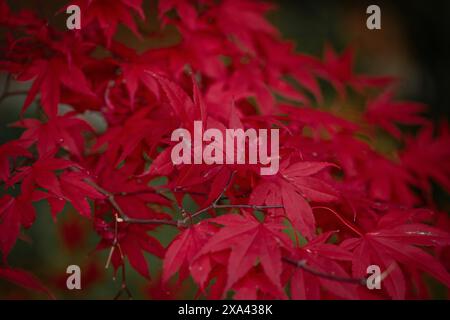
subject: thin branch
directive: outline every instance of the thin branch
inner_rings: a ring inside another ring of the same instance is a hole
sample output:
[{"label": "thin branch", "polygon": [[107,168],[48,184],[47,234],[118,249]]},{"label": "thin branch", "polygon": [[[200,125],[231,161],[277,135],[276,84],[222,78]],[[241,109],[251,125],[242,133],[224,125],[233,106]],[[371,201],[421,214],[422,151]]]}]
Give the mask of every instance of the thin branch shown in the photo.
[{"label": "thin branch", "polygon": [[[115,214],[114,229],[114,236],[112,245],[110,251],[108,255],[107,261],[105,266],[106,270],[109,266],[114,252],[118,244],[118,218],[117,214]],[[122,257],[123,260],[123,254],[121,257]]]},{"label": "thin branch", "polygon": [[115,199],[115,195],[112,193],[106,190],[90,179],[88,177],[85,182],[101,193],[107,197],[107,199],[113,208],[116,210],[120,217],[116,220],[119,222],[124,222],[138,224],[149,224],[168,225],[179,226],[179,221],[160,219],[144,219],[132,218],[127,215],[122,209]]},{"label": "thin branch", "polygon": [[122,273],[121,286],[114,298],[116,301],[124,293],[126,293],[129,299],[132,299],[132,294],[128,287],[126,279],[126,271],[124,255],[121,248],[120,244],[118,240],[118,224],[120,219],[116,212],[115,216],[114,227],[114,236],[112,245],[106,263],[105,268],[108,268],[111,262],[112,257],[115,250],[118,248],[121,259],[121,268]]},{"label": "thin branch", "polygon": [[[185,211],[184,208],[180,208],[184,218],[180,220],[142,219],[131,218],[125,214],[120,206],[116,201],[113,193],[106,190],[90,179],[86,179],[87,183],[100,192],[105,195],[112,206],[118,212],[115,216],[114,241],[108,257],[107,266],[109,265],[113,252],[117,246],[121,252],[117,237],[118,231],[118,223],[123,222],[138,224],[162,224],[171,225],[179,227],[185,227],[195,217],[211,209],[215,209],[246,208],[255,210],[272,209],[280,209],[285,207],[282,205],[261,205],[239,204],[229,204],[219,205],[218,203],[222,198],[232,182],[235,172],[234,170],[230,175],[228,181],[222,191],[214,201],[210,205],[191,214]],[[314,275],[322,278],[334,281],[350,283],[366,286],[367,279],[363,278],[354,278],[337,276],[319,271],[307,265],[307,260],[301,260],[298,261],[288,257],[282,257],[283,261]],[[119,298],[125,292],[131,300],[132,297],[126,283],[125,268],[125,260],[121,251],[122,263],[122,283],[120,291],[116,295],[115,299]],[[391,267],[382,274],[382,280],[392,271]],[[359,233],[357,229],[351,229],[357,233]],[[324,206],[323,209],[329,209]],[[316,206],[316,209],[321,208]]]},{"label": "thin branch", "polygon": [[5,85],[4,83],[2,94],[0,96],[1,97],[3,98],[8,91],[9,89],[11,78],[11,74],[8,73],[5,80]]},{"label": "thin branch", "polygon": [[283,257],[282,260],[287,263],[292,265],[316,276],[326,279],[334,281],[350,283],[358,284],[364,286],[366,286],[367,280],[366,278],[356,278],[336,276],[336,275],[325,273],[317,270],[307,265],[307,264],[306,260],[298,260],[298,261],[291,258],[285,257]]},{"label": "thin branch", "polygon": [[[340,282],[352,283],[367,287],[367,280],[369,279],[363,278],[343,277],[332,274],[325,273],[317,270],[307,265],[307,261],[304,259],[298,261],[287,257],[283,257],[282,260],[287,263],[292,265],[314,275],[328,280]],[[396,267],[395,263],[392,263],[380,276],[380,282],[384,280]]]},{"label": "thin branch", "polygon": [[27,95],[28,93],[29,92],[25,90],[9,91],[10,86],[11,82],[11,76],[12,75],[8,74],[5,81],[5,86],[4,84],[3,90],[0,96],[0,103],[5,99],[12,96],[19,95]]},{"label": "thin branch", "polygon": [[129,300],[131,300],[133,298],[131,292],[128,287],[126,277],[126,271],[125,262],[126,261],[122,260],[122,268],[121,286],[119,290],[113,299],[116,300],[117,300],[124,294],[126,294],[127,295]]},{"label": "thin branch", "polygon": [[166,225],[170,225],[179,227],[184,226],[179,220],[175,220],[155,219],[147,219],[131,218],[125,215],[124,214],[122,221],[120,221],[120,217],[118,222],[125,222],[129,223],[138,224],[147,224]]},{"label": "thin branch", "polygon": [[100,186],[91,179],[89,178],[85,179],[85,182],[105,196],[111,205],[119,215],[116,219],[117,222],[123,222],[137,224],[146,224],[169,225],[179,227],[186,227],[192,219],[211,209],[222,209],[226,208],[230,209],[235,208],[245,208],[257,210],[260,210],[276,208],[283,208],[283,205],[266,205],[268,206],[261,205],[239,204],[231,204],[219,205],[218,203],[229,187],[235,174],[235,171],[233,171],[222,191],[210,205],[204,208],[198,210],[192,214],[180,207],[184,218],[179,220],[153,219],[142,219],[129,217],[123,210],[117,202],[115,198],[115,194],[107,190]]},{"label": "thin branch", "polygon": [[217,204],[225,193],[232,181],[236,172],[237,171],[233,171],[230,175],[230,176],[227,182],[222,191],[212,203],[212,204],[205,208],[201,209],[190,215],[184,218],[183,223],[185,224],[190,220],[199,215],[210,210],[211,209],[216,208]]},{"label": "thin branch", "polygon": [[281,209],[285,207],[282,205],[256,205],[244,204],[240,204],[230,205],[226,204],[224,205],[216,205],[212,207],[217,209],[228,208],[245,208],[257,210],[270,209]]},{"label": "thin branch", "polygon": [[353,224],[349,222],[340,215],[337,212],[332,209],[327,207],[318,206],[316,207],[312,207],[313,211],[315,209],[322,209],[327,210],[336,216],[342,223],[359,236],[362,237],[363,237],[363,233]]}]

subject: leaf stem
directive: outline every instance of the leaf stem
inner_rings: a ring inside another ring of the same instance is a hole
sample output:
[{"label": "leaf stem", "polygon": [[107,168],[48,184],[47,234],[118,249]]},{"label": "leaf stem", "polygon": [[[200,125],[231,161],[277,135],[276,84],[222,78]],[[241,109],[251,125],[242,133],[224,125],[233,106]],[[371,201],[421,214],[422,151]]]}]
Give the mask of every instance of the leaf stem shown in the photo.
[{"label": "leaf stem", "polygon": [[318,207],[312,207],[312,209],[322,209],[327,210],[334,214],[342,223],[355,233],[361,237],[365,236],[364,235],[356,226],[349,222],[340,215],[335,211],[330,208],[326,207],[316,206]]}]

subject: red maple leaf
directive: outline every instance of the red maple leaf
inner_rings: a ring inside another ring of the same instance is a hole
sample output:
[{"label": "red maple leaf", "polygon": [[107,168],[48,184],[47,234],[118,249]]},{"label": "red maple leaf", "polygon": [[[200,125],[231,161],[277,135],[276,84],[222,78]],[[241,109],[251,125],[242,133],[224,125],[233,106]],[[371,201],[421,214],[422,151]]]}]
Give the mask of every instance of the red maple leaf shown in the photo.
[{"label": "red maple leaf", "polygon": [[419,114],[426,110],[426,106],[420,103],[408,102],[393,101],[393,91],[386,91],[367,103],[368,105],[365,113],[365,117],[368,122],[373,124],[377,124],[395,137],[400,138],[402,134],[395,124],[414,125],[426,125],[429,121]]},{"label": "red maple leaf", "polygon": [[358,90],[361,90],[367,87],[385,87],[393,82],[393,78],[389,77],[372,77],[354,74],[353,68],[354,58],[354,51],[350,48],[346,50],[339,56],[331,47],[327,45],[324,52],[324,61],[317,66],[317,73],[330,81],[341,97],[345,97],[345,86],[349,85]]},{"label": "red maple leaf", "polygon": [[76,92],[87,95],[92,95],[88,82],[79,66],[76,65],[59,56],[56,56],[48,60],[40,59],[34,61],[16,78],[21,81],[28,81],[34,79],[33,84],[29,91],[23,107],[23,112],[28,108],[33,101],[39,91],[41,92],[41,98],[44,110],[50,118],[57,115],[58,109],[58,103],[60,102],[61,88],[63,86]]},{"label": "red maple leaf", "polygon": [[412,175],[418,179],[417,186],[428,192],[431,192],[430,179],[432,179],[440,184],[448,191],[450,191],[450,149],[447,147],[450,143],[450,133],[447,125],[443,125],[437,134],[434,134],[432,126],[428,126],[421,129],[416,138],[411,137],[407,137],[406,142],[406,147],[401,154],[401,161],[404,166]]},{"label": "red maple leaf", "polygon": [[249,271],[258,260],[271,283],[281,289],[281,282],[282,262],[281,258],[282,250],[290,247],[290,241],[282,231],[284,227],[269,221],[262,223],[250,214],[244,212],[244,215],[228,214],[215,218],[209,221],[225,226],[221,230],[214,235],[201,249],[196,256],[196,260],[203,255],[224,250],[231,250],[228,260],[227,269],[227,281],[225,287],[225,291],[231,287]]},{"label": "red maple leaf", "polygon": [[0,238],[0,249],[3,254],[3,259],[5,263],[7,258],[19,235],[21,225],[22,227],[28,228],[32,225],[35,219],[36,213],[31,201],[31,198],[26,196],[20,196],[16,198],[9,195],[4,195],[0,200],[0,232],[2,236]]},{"label": "red maple leaf", "polygon": [[84,143],[83,132],[93,132],[91,126],[84,120],[76,117],[71,112],[62,116],[58,116],[51,118],[45,123],[35,119],[24,119],[14,124],[15,126],[25,128],[27,130],[22,134],[21,139],[24,146],[29,147],[36,142],[39,154],[43,155],[56,152],[61,146],[76,156],[81,158],[84,147]]},{"label": "red maple leaf", "polygon": [[[164,257],[164,249],[157,239],[147,234],[149,228],[144,226],[128,224],[124,225],[121,224],[119,227],[116,246],[111,258],[114,268],[117,270],[124,262],[123,258],[126,257],[133,268],[141,274],[144,278],[150,279],[150,275],[146,258],[143,252],[147,252],[152,254],[159,258]],[[112,247],[111,246],[114,242],[114,223],[109,224],[101,220],[97,219],[95,222],[96,229],[102,237],[101,241],[97,246],[96,250],[101,250]]]},{"label": "red maple leaf", "polygon": [[406,291],[405,275],[402,267],[406,267],[410,270],[421,270],[428,273],[446,285],[450,287],[450,275],[436,258],[416,246],[437,247],[448,246],[450,243],[450,235],[446,232],[440,230],[420,223],[401,223],[407,221],[412,218],[412,213],[404,213],[400,217],[398,212],[392,211],[379,220],[378,225],[374,230],[366,233],[360,238],[354,238],[348,239],[342,242],[341,247],[353,252],[352,266],[354,277],[364,277],[366,274],[366,268],[372,264],[379,265],[384,271],[389,270],[391,271],[383,281],[385,287],[388,294],[395,299],[404,299]]},{"label": "red maple leaf", "polygon": [[25,271],[20,269],[6,268],[0,268],[0,278],[4,279],[28,289],[29,289],[46,294],[50,299],[56,299],[53,295],[38,279],[29,273]]},{"label": "red maple leaf", "polygon": [[105,37],[109,45],[120,22],[125,25],[137,35],[139,35],[137,27],[132,15],[132,11],[138,14],[142,20],[145,18],[142,8],[142,0],[119,0],[111,2],[107,0],[76,0],[71,3],[80,7],[82,17],[81,21],[82,25],[81,28],[86,28],[93,24],[99,28]]},{"label": "red maple leaf", "polygon": [[57,158],[53,158],[52,154],[46,154],[40,158],[30,166],[24,166],[17,169],[18,172],[11,178],[9,183],[12,185],[22,180],[22,192],[25,194],[31,194],[36,187],[42,187],[55,196],[63,198],[64,196],[61,190],[61,186],[55,171],[58,170],[62,170],[74,166],[74,163],[68,160]]},{"label": "red maple leaf", "polygon": [[[314,236],[316,227],[314,217],[310,205],[306,199],[314,201],[332,201],[337,199],[335,190],[332,187],[322,180],[311,176],[328,167],[333,165],[329,163],[315,162],[298,162],[289,166],[287,160],[280,165],[280,173],[273,179],[269,178],[264,180],[254,188],[250,197],[250,203],[258,205],[283,205],[285,214],[294,227],[302,233],[302,235],[310,239]],[[275,214],[279,213],[282,209],[270,209],[269,211]]]},{"label": "red maple leaf", "polygon": [[254,267],[242,278],[233,286],[234,296],[233,294],[233,299],[240,300],[259,300],[280,299],[282,300],[287,299],[286,293],[278,286],[274,285],[267,273],[263,269],[259,264],[258,266]]},{"label": "red maple leaf", "polygon": [[[304,261],[307,266],[317,272],[324,274],[333,275],[337,277],[350,279],[350,277],[346,271],[339,262],[352,260],[352,254],[336,245],[325,243],[333,232],[326,232],[293,253],[297,261]],[[357,299],[357,285],[315,276],[315,275],[298,267],[294,267],[293,273],[290,286],[293,299],[320,299],[322,296],[322,288],[326,290],[330,295],[348,299]]]},{"label": "red maple leaf", "polygon": [[19,157],[31,157],[32,155],[27,149],[22,146],[20,142],[14,141],[3,144],[0,147],[0,180],[7,181],[10,175],[10,160]]},{"label": "red maple leaf", "polygon": [[184,280],[190,273],[189,267],[192,261],[208,240],[217,230],[218,228],[208,223],[200,223],[186,229],[175,238],[168,247],[165,255],[163,264],[162,281],[167,283],[168,279],[177,271],[179,274],[179,281]]}]

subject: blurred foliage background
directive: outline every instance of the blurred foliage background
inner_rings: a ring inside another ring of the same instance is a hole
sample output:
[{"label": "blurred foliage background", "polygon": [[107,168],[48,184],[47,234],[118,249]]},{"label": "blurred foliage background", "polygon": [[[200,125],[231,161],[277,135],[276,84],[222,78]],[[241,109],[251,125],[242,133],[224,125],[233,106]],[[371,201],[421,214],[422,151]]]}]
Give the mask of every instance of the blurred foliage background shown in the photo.
[{"label": "blurred foliage background", "polygon": [[[356,71],[378,75],[391,75],[399,78],[398,98],[422,101],[430,106],[429,116],[438,122],[444,119],[449,120],[450,93],[450,2],[445,0],[425,1],[378,1],[280,0],[275,2],[279,8],[268,16],[281,31],[285,38],[294,40],[299,51],[318,56],[322,55],[324,44],[328,43],[340,51],[351,45],[357,50]],[[95,253],[94,249],[99,239],[92,230],[90,221],[82,219],[69,205],[54,223],[46,205],[39,203],[37,220],[31,229],[25,232],[10,255],[9,261],[12,266],[32,271],[60,298],[91,298],[110,299],[118,292],[120,280],[113,281],[113,270],[104,270],[107,252]],[[147,254],[153,278],[150,285],[128,267],[128,281],[135,298],[152,298],[157,299],[181,297],[194,297],[195,293],[192,283],[186,283],[176,297],[170,288],[160,288],[158,271],[161,267],[161,261]],[[0,144],[20,136],[21,130],[9,127],[10,123],[16,121],[25,96],[11,96],[0,103]],[[65,13],[55,14],[67,1],[17,0],[8,2],[14,9],[25,8],[35,8],[53,24],[65,26]],[[76,264],[82,268],[82,290],[68,291],[65,286],[67,265]],[[29,298],[44,298],[4,282],[0,280],[0,299]],[[381,6],[382,30],[368,30],[366,26],[366,7],[372,3]],[[151,19],[141,27],[143,31],[151,32],[157,30],[157,23],[155,18],[156,4],[155,0],[144,0],[145,13]],[[128,29],[121,28],[118,33],[119,40],[142,51],[156,44],[139,42]],[[157,234],[163,245],[167,245],[177,232],[171,227],[162,227]],[[156,45],[172,41],[176,36],[169,29]],[[448,195],[438,191],[437,196],[442,204],[449,203]],[[13,83],[10,90],[24,90],[28,85]],[[0,74],[0,89],[5,84],[6,74]],[[186,209],[195,210],[194,204],[187,200]],[[32,107],[28,112],[28,116],[36,116]],[[0,30],[0,41],[4,41],[4,31]],[[436,297],[442,296],[437,288]]]}]

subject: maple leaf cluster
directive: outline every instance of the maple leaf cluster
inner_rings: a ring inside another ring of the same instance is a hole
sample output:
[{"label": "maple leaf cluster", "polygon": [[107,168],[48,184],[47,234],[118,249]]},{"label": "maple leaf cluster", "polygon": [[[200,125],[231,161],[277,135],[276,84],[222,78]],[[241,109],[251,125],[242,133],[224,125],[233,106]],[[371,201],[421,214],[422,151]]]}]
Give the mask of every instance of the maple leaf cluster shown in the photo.
[{"label": "maple leaf cluster", "polygon": [[[12,11],[5,0],[0,2],[0,25],[7,30],[1,52],[0,69],[12,79],[30,84],[16,127],[24,129],[21,137],[0,146],[0,249],[2,257],[0,277],[41,292],[48,292],[33,276],[8,264],[8,256],[24,229],[32,227],[36,214],[33,203],[47,201],[55,221],[67,203],[72,205],[83,219],[90,219],[93,231],[101,238],[95,250],[109,250],[108,264],[125,273],[125,261],[149,282],[160,280],[151,279],[146,253],[162,259],[161,286],[179,287],[190,276],[198,287],[197,297],[247,299],[397,299],[430,297],[425,273],[450,288],[448,249],[450,242],[448,217],[432,199],[436,183],[450,192],[450,134],[446,123],[436,126],[423,115],[427,106],[413,102],[395,100],[395,79],[356,74],[353,68],[354,54],[351,48],[340,54],[326,46],[323,59],[296,52],[293,43],[285,40],[265,16],[274,6],[257,0],[159,0],[156,13],[144,11],[142,0],[83,0],[66,3],[81,6],[81,30],[60,30],[31,10]],[[173,164],[169,156],[173,147],[170,134],[179,127],[191,129],[195,120],[201,120],[207,128],[280,129],[280,171],[273,176],[261,176],[257,165]],[[140,52],[116,39],[117,28],[123,26],[131,30],[142,43],[152,43],[151,48]],[[383,272],[382,290],[369,290],[364,284],[369,265],[378,265]],[[178,229],[178,234],[166,248],[157,239],[163,225]],[[399,147],[386,152],[376,146],[381,132]],[[155,14],[159,25],[156,33],[149,33],[139,27]],[[178,33],[175,43],[158,45],[166,29]],[[350,99],[356,95],[363,106],[349,117]],[[322,84],[327,82],[334,90],[331,104],[325,96]],[[189,198],[199,210],[190,212],[182,206]],[[30,117],[29,108],[36,107],[38,116]],[[125,283],[120,290],[130,293]],[[102,127],[91,116],[101,119]]]}]

